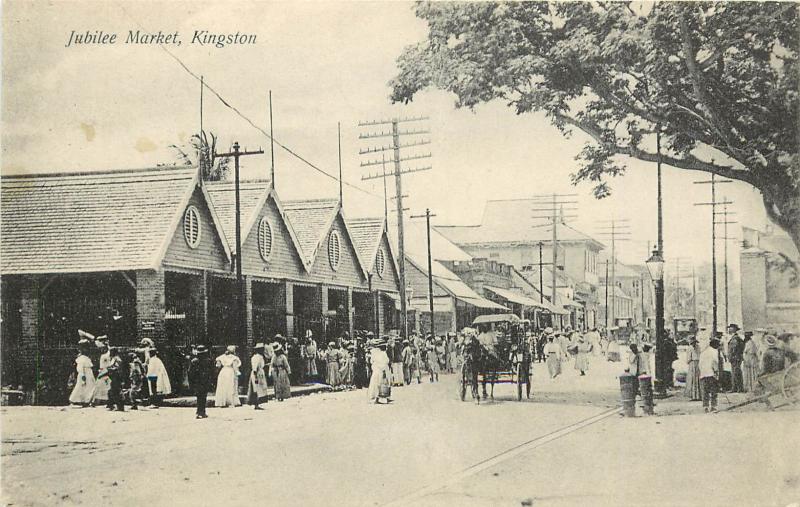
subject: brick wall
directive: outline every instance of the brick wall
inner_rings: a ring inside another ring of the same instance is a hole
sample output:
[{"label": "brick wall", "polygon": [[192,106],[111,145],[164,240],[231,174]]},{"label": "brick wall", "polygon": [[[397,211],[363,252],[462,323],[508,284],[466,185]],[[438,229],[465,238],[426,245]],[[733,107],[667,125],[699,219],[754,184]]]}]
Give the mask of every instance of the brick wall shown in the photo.
[{"label": "brick wall", "polygon": [[140,270],[135,273],[137,287],[136,296],[137,318],[137,335],[139,340],[146,337],[152,339],[157,343],[164,340],[165,285],[164,270]]}]

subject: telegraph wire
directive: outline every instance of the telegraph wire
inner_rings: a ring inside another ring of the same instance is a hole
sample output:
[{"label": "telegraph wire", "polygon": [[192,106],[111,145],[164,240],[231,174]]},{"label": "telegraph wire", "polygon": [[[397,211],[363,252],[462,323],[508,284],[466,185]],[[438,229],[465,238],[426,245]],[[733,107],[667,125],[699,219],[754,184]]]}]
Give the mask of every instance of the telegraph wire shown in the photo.
[{"label": "telegraph wire", "polygon": [[[223,96],[208,84],[208,82],[194,72],[179,58],[162,44],[157,44],[161,49],[174,60],[191,76],[198,81],[220,101],[225,106],[281,148],[316,171],[335,181],[340,181],[337,177],[314,164],[296,152],[273,137],[244,114],[236,107],[228,102]],[[378,195],[346,181],[342,183],[363,193],[379,199],[384,199]],[[151,32],[136,19],[121,5],[118,5],[124,14],[134,22],[141,29],[149,33]]]}]

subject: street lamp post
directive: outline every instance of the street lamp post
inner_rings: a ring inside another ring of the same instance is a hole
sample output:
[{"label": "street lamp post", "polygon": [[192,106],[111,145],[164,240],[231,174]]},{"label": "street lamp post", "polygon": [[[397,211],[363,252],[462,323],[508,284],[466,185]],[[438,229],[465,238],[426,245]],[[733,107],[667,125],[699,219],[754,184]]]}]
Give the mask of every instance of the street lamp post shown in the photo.
[{"label": "street lamp post", "polygon": [[655,389],[658,395],[666,395],[664,355],[664,337],[663,333],[664,329],[664,282],[663,278],[664,266],[664,260],[657,248],[653,251],[651,256],[646,262],[649,273],[654,283],[656,308],[655,313],[656,337],[656,368]]}]

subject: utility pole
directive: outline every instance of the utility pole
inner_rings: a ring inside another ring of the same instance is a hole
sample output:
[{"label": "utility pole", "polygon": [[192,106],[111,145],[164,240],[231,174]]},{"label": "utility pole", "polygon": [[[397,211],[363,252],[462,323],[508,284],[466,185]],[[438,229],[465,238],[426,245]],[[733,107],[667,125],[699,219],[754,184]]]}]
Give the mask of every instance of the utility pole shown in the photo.
[{"label": "utility pole", "polygon": [[728,241],[737,239],[728,236],[728,225],[738,223],[737,221],[728,221],[728,216],[737,214],[734,212],[728,212],[728,203],[734,203],[723,197],[723,211],[716,214],[723,217],[721,221],[716,221],[714,225],[723,225],[723,237],[718,238],[724,240],[724,295],[725,317],[725,325],[726,329],[730,324],[729,301],[729,281],[728,258]]},{"label": "utility pole", "polygon": [[[392,141],[390,145],[378,146],[360,150],[359,155],[367,155],[380,152],[392,151],[392,157],[390,161],[394,163],[394,174],[397,206],[398,224],[399,267],[400,283],[401,317],[403,322],[401,329],[403,339],[408,338],[408,313],[406,296],[405,253],[403,211],[402,174],[431,170],[430,166],[402,170],[401,162],[427,158],[431,157],[430,153],[419,155],[408,155],[401,159],[400,150],[430,144],[430,140],[424,138],[417,141],[401,144],[401,137],[409,137],[430,133],[426,130],[410,130],[400,131],[399,127],[401,123],[425,121],[428,117],[417,117],[415,118],[396,118],[376,121],[360,122],[359,127],[366,127],[384,125],[391,125],[391,130],[387,132],[371,132],[360,134],[359,139],[370,139],[390,137]],[[370,160],[361,163],[361,167],[383,165],[385,161],[385,156],[383,160]],[[362,181],[379,178],[384,179],[390,175],[383,173],[366,175],[362,177]]]},{"label": "utility pole", "polygon": [[717,278],[716,255],[716,228],[717,222],[716,218],[717,214],[716,208],[720,205],[730,204],[733,202],[727,201],[716,201],[716,185],[722,183],[731,183],[733,180],[722,180],[716,179],[716,174],[712,174],[711,180],[701,181],[695,181],[694,184],[711,184],[711,202],[695,203],[695,206],[712,206],[712,304],[712,338],[716,337],[718,326]]},{"label": "utility pole", "polygon": [[[611,280],[612,290],[616,293],[616,266],[617,262],[616,255],[616,245],[617,241],[630,241],[631,237],[629,219],[617,219],[613,218],[609,220],[597,221],[605,226],[601,228],[597,235],[605,239],[610,239],[612,248],[611,255]],[[611,319],[612,325],[616,325],[616,309],[615,298],[612,296],[611,305]]]},{"label": "utility pole", "polygon": [[692,297],[693,313],[693,317],[698,321],[697,310],[696,287],[696,279],[695,268],[696,267],[692,266]]},{"label": "utility pole", "polygon": [[609,330],[609,307],[608,303],[609,275],[609,262],[607,259],[605,262],[605,324],[605,328],[608,336]]},{"label": "utility pole", "polygon": [[233,157],[235,169],[235,244],[236,250],[234,259],[236,266],[236,276],[238,289],[237,304],[240,339],[241,344],[246,343],[247,328],[246,315],[246,299],[242,273],[241,234],[240,191],[240,157],[245,156],[262,154],[265,152],[261,149],[254,151],[241,151],[238,142],[234,142],[231,152],[215,154],[215,157]]},{"label": "utility pole", "polygon": [[673,295],[675,303],[675,310],[672,318],[684,316],[685,311],[684,304],[684,300],[682,292],[683,287],[682,280],[689,277],[689,274],[682,271],[682,268],[689,268],[680,263],[683,261],[689,263],[690,259],[683,257],[677,257],[673,259],[675,263],[674,286],[674,291]]},{"label": "utility pole", "polygon": [[338,157],[339,179],[339,203],[342,208],[343,206],[343,190],[342,169],[341,146],[341,123],[339,122],[337,123],[338,143]]},{"label": "utility pole", "polygon": [[412,219],[426,217],[427,237],[428,284],[429,307],[430,315],[430,334],[435,337],[434,309],[433,290],[432,262],[431,243],[431,233],[430,218],[436,216],[435,214],[431,214],[430,209],[427,207],[424,215],[413,215],[409,217]]},{"label": "utility pole", "polygon": [[[552,251],[551,269],[552,273],[551,302],[555,308],[557,299],[557,280],[558,258],[558,224],[559,220],[565,225],[567,218],[576,218],[575,215],[566,216],[564,205],[568,205],[567,211],[576,211],[576,200],[577,194],[561,194],[553,193],[551,194],[535,194],[531,199],[534,205],[541,207],[531,209],[534,213],[532,218],[548,220],[552,223],[551,231]],[[540,258],[540,269],[542,264]],[[552,206],[544,207],[548,204]],[[559,206],[561,211],[559,215]]]},{"label": "utility pole", "polygon": [[269,118],[270,140],[270,157],[271,161],[270,170],[270,186],[273,190],[275,187],[275,170],[274,147],[273,124],[272,94],[271,89],[269,92]]}]

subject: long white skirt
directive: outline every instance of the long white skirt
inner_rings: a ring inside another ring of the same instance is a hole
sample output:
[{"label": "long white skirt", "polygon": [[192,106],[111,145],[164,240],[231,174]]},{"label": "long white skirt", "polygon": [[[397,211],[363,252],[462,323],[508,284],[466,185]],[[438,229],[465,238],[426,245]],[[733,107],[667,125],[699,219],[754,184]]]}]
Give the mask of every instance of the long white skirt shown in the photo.
[{"label": "long white skirt", "polygon": [[388,367],[384,367],[382,368],[373,368],[372,374],[370,380],[368,391],[368,396],[370,400],[374,400],[378,397],[380,385],[385,375],[387,379],[391,379],[391,373]]},{"label": "long white skirt", "polygon": [[234,369],[233,367],[223,367],[219,373],[215,395],[215,407],[237,406],[241,405],[238,394],[238,384]]},{"label": "long white skirt", "polygon": [[90,369],[85,372],[86,378],[85,382],[81,381],[80,374],[69,398],[69,402],[77,404],[87,404],[92,402],[94,398],[95,388],[95,384],[96,384],[94,376]]}]

